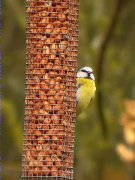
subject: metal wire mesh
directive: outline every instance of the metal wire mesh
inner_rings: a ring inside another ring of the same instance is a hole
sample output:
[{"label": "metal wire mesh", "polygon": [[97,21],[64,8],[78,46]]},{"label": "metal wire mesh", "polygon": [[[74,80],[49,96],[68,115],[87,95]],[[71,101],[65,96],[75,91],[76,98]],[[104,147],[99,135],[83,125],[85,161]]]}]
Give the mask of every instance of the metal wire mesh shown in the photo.
[{"label": "metal wire mesh", "polygon": [[75,92],[76,88],[76,74],[77,58],[78,36],[78,13],[79,7],[78,0],[27,0],[26,3],[26,73],[25,106],[24,133],[22,163],[22,179],[73,179],[73,168],[74,146],[74,139],[76,108]]}]

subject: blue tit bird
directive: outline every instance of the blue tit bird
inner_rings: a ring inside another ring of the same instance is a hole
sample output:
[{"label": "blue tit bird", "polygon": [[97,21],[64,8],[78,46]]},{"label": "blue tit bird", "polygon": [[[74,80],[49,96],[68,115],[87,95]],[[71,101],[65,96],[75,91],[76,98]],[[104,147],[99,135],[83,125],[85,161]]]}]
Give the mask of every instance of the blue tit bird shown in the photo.
[{"label": "blue tit bird", "polygon": [[96,90],[95,79],[92,68],[88,67],[84,67],[80,69],[77,73],[77,90],[76,94],[77,104],[77,115],[79,115],[84,111],[85,111],[91,102],[93,98],[95,95]]}]

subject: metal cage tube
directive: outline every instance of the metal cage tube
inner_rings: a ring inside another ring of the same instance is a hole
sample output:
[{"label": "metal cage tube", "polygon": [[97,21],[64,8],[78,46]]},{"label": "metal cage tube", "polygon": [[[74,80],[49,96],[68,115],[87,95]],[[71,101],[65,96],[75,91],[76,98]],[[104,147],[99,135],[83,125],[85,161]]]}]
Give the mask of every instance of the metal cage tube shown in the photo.
[{"label": "metal cage tube", "polygon": [[26,76],[25,99],[24,129],[22,163],[22,179],[73,179],[73,167],[74,151],[75,129],[76,105],[76,72],[77,62],[78,40],[78,24],[79,4],[78,0],[27,0],[26,3]]}]

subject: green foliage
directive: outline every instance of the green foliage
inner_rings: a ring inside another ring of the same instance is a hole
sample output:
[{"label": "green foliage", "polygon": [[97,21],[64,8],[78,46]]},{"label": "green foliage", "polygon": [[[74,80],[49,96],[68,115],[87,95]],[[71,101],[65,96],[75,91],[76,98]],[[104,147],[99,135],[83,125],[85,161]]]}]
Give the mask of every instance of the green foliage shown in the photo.
[{"label": "green foliage", "polygon": [[[9,101],[3,100],[2,105],[3,115],[6,119],[6,123],[7,131],[6,135],[8,134],[9,134],[9,137],[14,140],[13,143],[15,143],[16,147],[17,148],[20,153],[22,148],[22,147],[21,143],[22,144],[21,140],[22,136],[22,130],[19,122],[18,121],[18,117],[15,116],[17,115],[15,109],[14,110],[14,105]],[[6,137],[8,136],[5,137],[5,139],[4,143],[7,139],[8,141],[10,140]]]}]

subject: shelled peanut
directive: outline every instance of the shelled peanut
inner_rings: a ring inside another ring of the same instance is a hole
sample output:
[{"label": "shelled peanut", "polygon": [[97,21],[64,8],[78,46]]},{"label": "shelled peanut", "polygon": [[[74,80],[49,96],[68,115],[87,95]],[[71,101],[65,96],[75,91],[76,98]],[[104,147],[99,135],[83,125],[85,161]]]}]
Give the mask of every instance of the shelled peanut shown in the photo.
[{"label": "shelled peanut", "polygon": [[73,178],[73,173],[72,171],[73,167],[74,139],[75,119],[75,110],[76,106],[75,97],[76,80],[75,82],[76,72],[76,64],[78,39],[77,28],[77,12],[77,0],[73,0],[70,4],[68,0],[27,0],[26,19],[27,23],[26,30],[26,73],[25,120],[24,126],[25,130],[24,138],[23,171],[23,176],[47,176],[64,177]]}]

